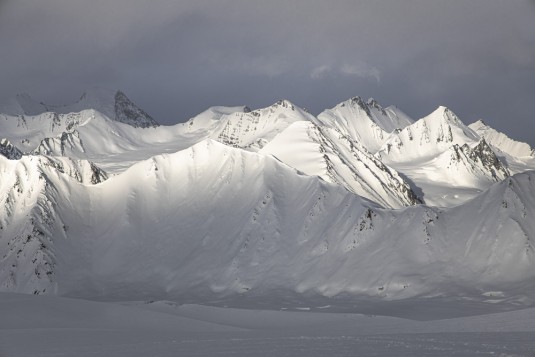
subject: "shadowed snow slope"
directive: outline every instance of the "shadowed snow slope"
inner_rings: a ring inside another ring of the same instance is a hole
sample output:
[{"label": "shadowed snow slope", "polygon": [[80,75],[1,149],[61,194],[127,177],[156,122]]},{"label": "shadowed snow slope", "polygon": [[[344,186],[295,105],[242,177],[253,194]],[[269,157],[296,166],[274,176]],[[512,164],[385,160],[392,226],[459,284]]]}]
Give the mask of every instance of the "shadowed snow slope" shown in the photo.
[{"label": "shadowed snow slope", "polygon": [[350,191],[380,204],[385,207],[398,208],[420,203],[415,194],[407,183],[399,176],[395,170],[386,166],[348,137],[331,128],[322,128],[310,122],[301,121],[291,125],[259,152],[265,154],[271,154],[280,160],[308,175],[317,175],[328,181],[342,185]]}]

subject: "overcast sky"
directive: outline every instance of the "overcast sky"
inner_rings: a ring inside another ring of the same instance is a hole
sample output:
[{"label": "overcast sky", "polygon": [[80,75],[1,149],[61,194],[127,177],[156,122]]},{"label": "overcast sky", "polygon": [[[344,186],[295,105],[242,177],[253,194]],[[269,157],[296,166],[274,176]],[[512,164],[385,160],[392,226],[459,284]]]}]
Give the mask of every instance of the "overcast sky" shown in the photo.
[{"label": "overcast sky", "polygon": [[315,114],[352,96],[373,97],[385,106],[395,104],[415,118],[424,116],[440,105],[448,106],[467,124],[481,118],[499,130],[535,146],[535,1],[454,0],[366,1],[273,0],[267,1],[241,0],[0,0],[0,102],[20,92],[30,93],[35,99],[52,104],[66,104],[75,101],[86,88],[96,86],[122,90],[161,123],[174,123],[185,120],[213,105],[247,105],[253,108],[266,106],[284,97]]}]

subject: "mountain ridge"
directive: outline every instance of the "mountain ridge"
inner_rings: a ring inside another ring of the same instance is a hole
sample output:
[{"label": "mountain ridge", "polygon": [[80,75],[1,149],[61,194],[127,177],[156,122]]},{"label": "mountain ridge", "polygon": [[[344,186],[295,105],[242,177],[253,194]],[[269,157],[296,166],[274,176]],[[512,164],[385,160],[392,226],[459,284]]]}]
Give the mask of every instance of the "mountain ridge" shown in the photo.
[{"label": "mountain ridge", "polygon": [[91,299],[170,299],[217,304],[254,304],[257,298],[276,297],[283,305],[294,299],[315,297],[350,308],[353,299],[392,300],[466,297],[475,303],[487,304],[491,293],[497,295],[495,303],[508,307],[535,305],[530,293],[535,292],[534,255],[535,227],[529,218],[535,215],[535,163],[514,151],[504,154],[494,139],[465,124],[450,110],[442,106],[417,122],[403,115],[401,110],[355,97],[315,117],[285,99],[265,108],[252,110],[246,107],[213,107],[184,123],[171,126],[143,127],[117,121],[94,108],[66,114],[50,112],[34,115],[0,115],[0,203],[0,269],[1,291],[65,295]]}]

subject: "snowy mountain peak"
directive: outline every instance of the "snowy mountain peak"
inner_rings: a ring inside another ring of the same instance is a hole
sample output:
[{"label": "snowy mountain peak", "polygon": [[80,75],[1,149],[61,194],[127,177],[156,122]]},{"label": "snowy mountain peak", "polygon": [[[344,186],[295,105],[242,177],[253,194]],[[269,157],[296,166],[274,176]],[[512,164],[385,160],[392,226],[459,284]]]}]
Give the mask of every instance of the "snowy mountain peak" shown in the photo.
[{"label": "snowy mountain peak", "polygon": [[366,104],[369,108],[374,108],[379,111],[385,116],[387,116],[388,115],[385,109],[373,98],[369,98]]},{"label": "snowy mountain peak", "polygon": [[338,132],[329,128],[323,128],[311,122],[300,121],[292,124],[259,151],[260,153],[272,155],[281,161],[310,176],[318,176],[329,182],[335,183],[344,187],[349,191],[357,194],[379,204],[384,207],[397,208],[421,203],[406,181],[394,170],[384,165],[359,145],[346,137],[340,137]]},{"label": "snowy mountain peak", "polygon": [[119,90],[113,90],[102,88],[93,88],[83,93],[79,100],[72,105],[61,107],[53,107],[57,112],[74,111],[79,111],[87,109],[94,109],[114,120],[136,127],[146,128],[151,127],[155,127],[159,125],[150,115],[136,105],[127,97],[125,93]]},{"label": "snowy mountain peak", "polygon": [[479,141],[479,136],[471,129],[464,125],[458,117],[450,110],[444,106],[440,106],[429,115],[417,121],[398,132],[393,133],[380,149],[377,156],[387,161],[385,162],[402,162],[417,159],[431,158],[449,149],[454,144],[461,146],[467,143],[471,144]]},{"label": "snowy mountain peak", "polygon": [[387,110],[380,105],[375,99],[371,98],[366,102],[359,96],[355,96],[319,114],[318,119],[321,124],[332,127],[359,143],[372,153],[376,153],[388,138],[390,133],[403,128],[412,123],[412,120],[402,112],[391,109]]},{"label": "snowy mountain peak", "polygon": [[[364,111],[370,118],[371,116],[370,109],[367,103],[359,96],[355,96],[343,102],[338,104],[338,105],[332,109],[343,108],[347,106],[354,109]],[[378,103],[376,101],[372,99],[374,103]]]},{"label": "snowy mountain peak", "polygon": [[228,145],[243,148],[252,151],[258,151],[292,123],[299,121],[306,121],[311,122],[315,120],[313,116],[287,100],[281,100],[268,107],[254,110],[249,112],[236,112],[222,117],[220,122],[210,136],[219,141]]},{"label": "snowy mountain peak", "polygon": [[529,144],[513,140],[506,135],[485,124],[482,119],[473,123],[468,126],[480,136],[486,139],[488,143],[502,152],[517,158],[524,157],[535,157],[535,151]]},{"label": "snowy mountain peak", "polygon": [[287,108],[291,110],[295,110],[295,108],[294,104],[290,102],[291,101],[284,99],[280,99],[282,100],[279,100],[272,105],[271,104],[271,108]]},{"label": "snowy mountain peak", "polygon": [[[486,179],[492,182],[498,182],[503,180],[509,176],[509,172],[497,157],[494,152],[483,138],[475,146],[471,147],[467,144],[460,146],[456,144],[452,146],[451,155],[451,160],[448,167],[462,163],[465,167],[468,174],[465,179],[474,180],[475,178],[480,179]],[[457,168],[457,174],[456,181],[459,185],[459,169]]]},{"label": "snowy mountain peak", "polygon": [[152,117],[132,102],[122,91],[99,88],[94,88],[85,91],[75,103],[68,105],[49,105],[35,100],[29,95],[25,93],[16,95],[15,98],[0,107],[0,112],[9,115],[23,115],[34,116],[49,112],[53,112],[59,114],[75,113],[90,109],[98,111],[111,119],[136,127],[146,128],[151,127],[155,127],[159,125]]},{"label": "snowy mountain peak", "polygon": [[334,108],[323,111],[318,116],[318,120],[321,125],[334,128],[342,134],[349,137],[353,140],[359,143],[369,151],[375,154],[389,134],[379,125],[381,121],[374,117],[368,105],[363,101],[361,97],[357,96],[336,105]]},{"label": "snowy mountain peak", "polygon": [[438,120],[455,124],[456,125],[460,125],[458,124],[464,125],[455,113],[448,108],[444,106],[439,106],[437,109],[427,116],[427,120]]},{"label": "snowy mountain peak", "polygon": [[22,156],[22,152],[16,147],[7,139],[4,138],[0,140],[0,155],[2,155],[11,160],[17,160],[21,158]]},{"label": "snowy mountain peak", "polygon": [[469,125],[473,130],[478,130],[476,129],[488,127],[486,123],[485,123],[483,119],[478,119],[477,121]]},{"label": "snowy mountain peak", "polygon": [[477,157],[485,168],[492,172],[493,176],[496,180],[496,181],[505,179],[506,177],[511,176],[507,168],[498,158],[495,153],[483,137],[478,144],[472,148],[472,152],[473,158]]},{"label": "snowy mountain peak", "polygon": [[114,106],[114,110],[115,114],[114,118],[118,121],[136,127],[148,128],[149,127],[155,127],[160,126],[153,118],[140,108],[133,103],[123,92],[117,91],[114,97],[115,101]]}]

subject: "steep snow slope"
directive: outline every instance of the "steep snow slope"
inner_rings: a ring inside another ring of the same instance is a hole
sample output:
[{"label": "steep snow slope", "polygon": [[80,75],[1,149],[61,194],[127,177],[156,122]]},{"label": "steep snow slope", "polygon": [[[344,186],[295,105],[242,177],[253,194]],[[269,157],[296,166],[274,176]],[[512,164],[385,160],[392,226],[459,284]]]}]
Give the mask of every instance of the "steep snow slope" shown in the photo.
[{"label": "steep snow slope", "polygon": [[383,160],[387,163],[396,162],[403,162],[429,159],[449,149],[455,144],[459,145],[470,144],[479,141],[479,136],[472,130],[464,125],[452,111],[445,107],[440,107],[431,114],[406,127],[401,131],[393,133],[389,139],[385,142],[377,153],[377,157]]},{"label": "steep snow slope", "polygon": [[252,111],[236,112],[230,114],[222,117],[217,127],[213,132],[211,137],[227,145],[243,148],[252,151],[257,151],[291,124],[297,121],[313,121],[314,117],[310,114],[286,100],[281,100],[268,107]]},{"label": "steep snow slope", "polygon": [[92,160],[111,173],[121,172],[134,163],[162,153],[179,151],[209,137],[231,146],[242,147],[248,150],[256,151],[295,121],[312,121],[314,117],[287,101],[280,101],[269,107],[252,111],[246,107],[213,107],[182,124],[145,128],[135,127],[112,120],[106,115],[96,110],[85,110],[68,114],[46,113],[34,116],[13,116],[0,114],[0,132],[11,144],[1,151],[17,158],[17,152],[72,157]]},{"label": "steep snow slope", "polygon": [[510,138],[506,135],[497,131],[484,123],[482,120],[478,120],[478,121],[469,125],[469,127],[476,132],[479,136],[483,138],[491,145],[497,148],[501,151],[515,157],[531,157],[535,156],[535,151],[526,143],[516,141]]},{"label": "steep snow slope", "polygon": [[460,146],[455,144],[449,149],[431,159],[424,161],[391,164],[405,176],[416,188],[426,204],[441,207],[452,207],[463,203],[476,196],[496,182],[502,181],[511,174],[508,168],[496,155],[483,138],[479,142]]},{"label": "steep snow slope", "polygon": [[[259,306],[275,299],[283,305],[307,300],[351,308],[357,300],[365,303],[413,298],[471,299],[481,304],[498,303],[507,308],[534,303],[535,282],[533,246],[535,227],[529,218],[535,216],[533,171],[509,177],[511,173],[528,170],[532,159],[516,158],[505,152],[496,157],[493,147],[444,107],[414,123],[395,108],[382,108],[375,102],[354,98],[315,118],[286,100],[253,112],[245,107],[213,107],[182,125],[139,128],[118,121],[99,111],[0,116],[0,197],[0,290],[41,294],[54,293],[90,298],[115,299],[169,299],[238,306]],[[434,207],[418,205],[416,194]],[[38,110],[38,104],[23,103],[27,110]],[[110,177],[98,167],[117,175]]]},{"label": "steep snow slope", "polygon": [[77,190],[78,186],[95,184],[103,181],[107,178],[106,174],[90,162],[72,160],[68,158],[56,158],[40,156],[26,156],[18,160],[9,160],[0,156],[0,228],[0,291],[18,291],[32,293],[51,292],[55,291],[54,267],[56,262],[54,252],[54,240],[64,236],[68,226],[57,211],[58,205],[65,209],[79,210],[82,208],[70,205],[71,193],[74,201],[79,200],[83,191]]},{"label": "steep snow slope", "polygon": [[445,107],[440,107],[434,112],[399,131],[394,132],[377,153],[375,157],[398,171],[412,183],[414,189],[427,204],[442,207],[449,207],[461,204],[467,200],[474,197],[495,182],[502,180],[511,173],[508,167],[509,161],[497,157],[492,148],[471,129],[465,126],[455,114]]},{"label": "steep snow slope", "polygon": [[85,92],[78,101],[71,105],[59,106],[54,106],[35,101],[27,94],[19,94],[7,104],[0,107],[0,113],[17,116],[34,116],[49,112],[59,114],[75,113],[90,109],[97,110],[111,119],[137,127],[155,127],[159,125],[153,118],[140,108],[133,103],[123,92],[110,90],[101,88],[94,88]]},{"label": "steep snow slope", "polygon": [[233,115],[239,116],[245,113],[249,113],[251,111],[248,107],[244,106],[234,107],[214,106],[188,120],[185,124],[187,132],[206,132],[211,133],[216,130],[218,125],[221,125],[221,122],[225,121],[224,117]]},{"label": "steep snow slope", "polygon": [[399,108],[393,105],[392,105],[385,108],[384,109],[388,116],[391,120],[394,125],[388,127],[386,123],[385,123],[383,128],[388,132],[392,132],[397,129],[402,129],[409,125],[413,124],[416,121],[408,115]]},{"label": "steep snow slope", "polygon": [[388,137],[390,133],[396,129],[401,129],[412,123],[411,119],[394,108],[386,109],[382,108],[375,100],[371,99],[366,103],[359,97],[355,97],[339,104],[333,108],[326,110],[318,115],[318,121],[323,125],[335,128],[343,134],[360,143],[368,150],[373,153],[379,150],[382,145]]},{"label": "steep snow slope", "polygon": [[200,131],[192,132],[188,131],[185,124],[178,124],[174,126],[162,126],[146,128],[138,128],[112,120],[98,111],[92,110],[85,110],[80,112],[66,114],[46,113],[35,116],[11,116],[0,114],[0,131],[4,137],[8,139],[10,150],[6,147],[5,151],[13,152],[16,158],[17,152],[59,156],[67,156],[80,159],[88,159],[97,163],[111,173],[121,172],[134,163],[164,152],[174,152],[187,147],[207,137],[210,131]]},{"label": "steep snow slope", "polygon": [[[58,270],[58,281],[61,277],[60,292],[82,296],[146,297],[164,295],[175,297],[193,295],[197,297],[242,293],[253,289],[294,288],[296,283],[289,273],[293,269],[303,272],[316,257],[327,252],[327,237],[337,235],[340,227],[350,230],[363,207],[360,199],[339,186],[327,184],[317,178],[299,175],[292,169],[267,156],[230,148],[214,141],[204,141],[189,149],[172,155],[164,155],[135,165],[122,174],[94,187],[88,187],[90,200],[79,205],[88,210],[80,222],[69,229],[69,239],[56,247],[56,256],[66,270]],[[294,254],[298,249],[306,253],[301,256]]]},{"label": "steep snow slope", "polygon": [[[486,286],[488,292],[481,291],[489,300],[498,301],[506,299],[514,293],[518,294],[517,298],[522,301],[533,301],[533,296],[531,292],[535,282],[533,275],[533,265],[535,261],[535,224],[531,218],[535,216],[535,172],[531,171],[510,177],[500,183],[493,186],[481,195],[463,205],[449,211],[445,216],[445,223],[450,231],[448,237],[459,237],[463,244],[453,245],[451,252],[458,257],[459,268],[463,269],[465,273],[462,277],[466,282],[477,279],[478,285]],[[510,284],[516,281],[523,282],[510,289]]]},{"label": "steep snow slope", "polygon": [[[535,173],[521,174],[497,184],[476,199],[454,209],[443,211],[420,205],[399,210],[383,210],[340,187],[314,177],[302,175],[271,157],[229,147],[208,139],[176,154],[158,156],[140,163],[98,185],[82,185],[65,175],[47,175],[56,191],[45,236],[53,254],[53,283],[32,273],[25,279],[16,279],[3,290],[31,292],[35,290],[88,298],[117,299],[171,299],[185,301],[231,303],[238,306],[260,304],[268,297],[284,302],[313,296],[337,298],[329,302],[349,307],[358,298],[386,300],[438,296],[449,297],[464,296],[477,301],[498,300],[505,304],[531,304],[535,281],[532,241],[535,228],[529,218],[535,215]],[[34,263],[30,259],[17,262],[15,271],[34,272]],[[20,245],[19,257],[33,256],[33,248]],[[6,222],[3,228],[21,236],[18,226]],[[2,261],[2,269],[7,275],[12,263],[9,258]]]},{"label": "steep snow slope", "polygon": [[336,130],[318,126],[311,122],[300,121],[292,124],[262,149],[260,153],[272,155],[283,162],[309,175],[319,176],[327,181],[339,184],[345,187],[350,191],[380,204],[385,207],[397,208],[420,203],[408,184],[398,175],[396,171],[384,165],[356,143],[349,138],[340,135]]}]

